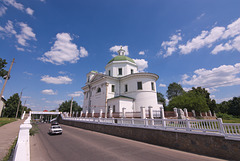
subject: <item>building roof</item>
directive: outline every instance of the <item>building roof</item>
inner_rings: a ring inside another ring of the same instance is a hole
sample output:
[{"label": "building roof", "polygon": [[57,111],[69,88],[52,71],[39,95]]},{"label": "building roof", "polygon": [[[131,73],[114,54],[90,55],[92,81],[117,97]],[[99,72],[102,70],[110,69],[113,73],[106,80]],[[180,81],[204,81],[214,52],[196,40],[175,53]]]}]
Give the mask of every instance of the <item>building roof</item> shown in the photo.
[{"label": "building roof", "polygon": [[125,98],[134,100],[134,98],[126,96],[120,95],[118,96],[116,96],[112,98],[108,99],[109,100],[119,98]]},{"label": "building roof", "polygon": [[108,64],[114,61],[122,61],[127,60],[131,62],[136,64],[133,59],[130,58],[124,55],[119,55],[115,57],[108,62]]}]

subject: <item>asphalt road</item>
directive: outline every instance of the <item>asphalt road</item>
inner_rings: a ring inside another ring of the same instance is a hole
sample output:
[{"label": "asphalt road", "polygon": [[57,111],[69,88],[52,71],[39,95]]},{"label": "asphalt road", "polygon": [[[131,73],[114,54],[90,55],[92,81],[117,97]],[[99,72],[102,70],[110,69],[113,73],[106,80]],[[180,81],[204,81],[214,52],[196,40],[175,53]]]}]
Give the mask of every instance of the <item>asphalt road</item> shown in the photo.
[{"label": "asphalt road", "polygon": [[144,143],[122,138],[104,134],[86,130],[69,126],[61,125],[63,129],[63,135],[48,135],[48,130],[51,124],[38,124],[39,132],[30,138],[31,146],[31,161],[114,161],[161,161],[171,161],[175,160],[182,161],[180,160],[188,161],[195,160],[193,161],[216,160],[221,160],[219,159],[213,158],[194,154],[153,145]]}]

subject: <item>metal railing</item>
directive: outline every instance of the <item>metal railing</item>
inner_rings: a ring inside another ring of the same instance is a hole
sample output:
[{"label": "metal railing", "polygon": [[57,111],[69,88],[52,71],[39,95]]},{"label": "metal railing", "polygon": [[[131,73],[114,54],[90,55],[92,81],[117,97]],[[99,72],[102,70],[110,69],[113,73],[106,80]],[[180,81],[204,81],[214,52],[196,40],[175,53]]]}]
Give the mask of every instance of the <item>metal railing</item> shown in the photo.
[{"label": "metal railing", "polygon": [[228,139],[239,140],[240,142],[240,124],[232,123],[223,123],[221,118],[219,118],[215,120],[203,120],[175,119],[151,119],[129,118],[102,118],[80,117],[64,117],[64,115],[62,115],[63,120],[69,120],[85,122],[92,122],[104,124],[109,124],[123,126],[137,127],[150,128],[158,129],[171,130],[177,130],[186,131],[186,132],[199,134],[200,133],[206,133],[214,135],[221,135],[226,136],[224,137]]}]

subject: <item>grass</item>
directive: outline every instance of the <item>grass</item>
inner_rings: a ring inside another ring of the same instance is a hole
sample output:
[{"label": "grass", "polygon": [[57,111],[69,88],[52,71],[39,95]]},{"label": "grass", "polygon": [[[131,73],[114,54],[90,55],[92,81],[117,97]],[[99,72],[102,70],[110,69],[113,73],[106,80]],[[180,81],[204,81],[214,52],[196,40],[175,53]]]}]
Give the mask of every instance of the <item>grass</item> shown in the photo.
[{"label": "grass", "polygon": [[12,118],[0,118],[0,127],[6,124],[16,121],[18,119]]},{"label": "grass", "polygon": [[34,122],[32,122],[32,127],[29,132],[31,137],[32,136],[34,136],[37,132],[38,134],[38,127],[36,123]]},{"label": "grass", "polygon": [[240,118],[232,118],[230,119],[223,119],[223,123],[240,123]]},{"label": "grass", "polygon": [[8,151],[7,155],[4,157],[2,161],[9,161],[14,149],[16,145],[17,141],[18,138],[16,138]]}]

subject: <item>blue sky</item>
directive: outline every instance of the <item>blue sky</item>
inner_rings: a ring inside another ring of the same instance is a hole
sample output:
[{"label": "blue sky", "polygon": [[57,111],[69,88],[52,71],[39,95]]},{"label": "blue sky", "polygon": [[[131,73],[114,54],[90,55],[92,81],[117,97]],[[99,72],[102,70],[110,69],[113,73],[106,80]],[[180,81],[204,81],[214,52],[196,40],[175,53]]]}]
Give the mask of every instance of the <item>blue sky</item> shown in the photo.
[{"label": "blue sky", "polygon": [[[157,83],[157,90],[165,95],[168,85],[173,82],[180,83],[185,90],[200,86],[208,89],[212,96],[218,103],[224,100],[228,100],[235,96],[240,96],[240,0],[203,0],[199,1],[185,0],[120,0],[88,0],[84,1],[78,0],[59,1],[55,0],[0,0],[0,57],[7,60],[8,64],[6,70],[9,69],[12,59],[16,58],[11,73],[11,78],[8,82],[3,95],[7,99],[15,93],[23,92],[22,101],[33,110],[56,109],[62,101],[69,100],[73,97],[81,106],[83,102],[83,94],[81,89],[85,84],[87,73],[92,70],[104,72],[104,67],[116,53],[120,46],[124,48],[129,57],[133,58],[139,66],[140,71],[155,73],[159,75]],[[5,80],[0,78],[1,88]]]}]

